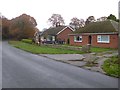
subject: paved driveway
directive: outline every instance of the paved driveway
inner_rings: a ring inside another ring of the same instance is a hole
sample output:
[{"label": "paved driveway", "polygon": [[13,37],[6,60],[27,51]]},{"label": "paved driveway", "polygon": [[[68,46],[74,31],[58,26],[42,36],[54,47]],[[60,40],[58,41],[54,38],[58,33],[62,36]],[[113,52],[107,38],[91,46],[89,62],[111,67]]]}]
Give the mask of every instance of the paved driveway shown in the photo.
[{"label": "paved driveway", "polygon": [[49,58],[57,60],[67,61],[70,60],[76,60],[74,61],[79,60],[83,60],[85,57],[83,55],[77,54],[39,54],[39,55]]}]

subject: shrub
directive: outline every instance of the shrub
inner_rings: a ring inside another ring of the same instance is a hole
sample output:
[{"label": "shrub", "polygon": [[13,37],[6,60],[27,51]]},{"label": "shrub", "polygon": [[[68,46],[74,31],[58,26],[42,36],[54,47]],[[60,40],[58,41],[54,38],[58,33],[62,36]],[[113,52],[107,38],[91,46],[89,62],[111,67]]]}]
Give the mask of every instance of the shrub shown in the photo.
[{"label": "shrub", "polygon": [[30,39],[23,39],[20,41],[27,43],[32,44],[32,40]]}]

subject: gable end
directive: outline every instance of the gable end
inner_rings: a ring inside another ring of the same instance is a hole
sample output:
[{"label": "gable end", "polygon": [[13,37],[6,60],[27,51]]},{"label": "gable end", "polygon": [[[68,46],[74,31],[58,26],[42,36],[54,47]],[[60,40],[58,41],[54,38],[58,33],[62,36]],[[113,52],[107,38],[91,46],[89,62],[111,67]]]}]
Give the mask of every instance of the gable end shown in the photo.
[{"label": "gable end", "polygon": [[57,35],[64,31],[64,30],[68,28],[73,32],[74,30],[71,28],[67,26],[64,28],[55,35]]}]

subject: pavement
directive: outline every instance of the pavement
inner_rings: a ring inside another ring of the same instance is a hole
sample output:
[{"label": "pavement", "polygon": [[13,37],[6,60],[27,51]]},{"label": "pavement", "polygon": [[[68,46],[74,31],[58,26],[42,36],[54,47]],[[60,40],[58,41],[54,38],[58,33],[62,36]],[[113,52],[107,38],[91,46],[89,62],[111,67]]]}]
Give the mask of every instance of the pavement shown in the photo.
[{"label": "pavement", "polygon": [[[41,56],[51,59],[59,61],[70,64],[75,66],[82,67],[82,68],[97,72],[99,72],[103,74],[107,74],[105,73],[107,72],[103,71],[102,66],[104,62],[104,61],[113,56],[118,55],[118,52],[116,51],[108,51],[110,52],[96,53],[98,54],[94,53],[80,54],[38,54]],[[95,64],[92,66],[91,67],[87,65],[87,62],[91,62],[92,60]]]},{"label": "pavement", "polygon": [[8,44],[7,42],[3,42],[2,55],[2,88],[117,88],[118,86],[118,79],[116,78],[110,77],[97,72],[92,72],[88,70],[83,69],[69,64],[63,63],[41,56],[29,53],[13,47]]},{"label": "pavement", "polygon": [[85,63],[87,62],[83,61],[85,58],[83,55],[79,54],[38,54],[41,56],[51,59],[58,61],[59,61],[73,65],[81,67],[87,64]]},{"label": "pavement", "polygon": [[40,54],[38,55],[42,56],[53,59],[57,60],[68,61],[82,61],[85,57],[83,55],[77,54]]}]

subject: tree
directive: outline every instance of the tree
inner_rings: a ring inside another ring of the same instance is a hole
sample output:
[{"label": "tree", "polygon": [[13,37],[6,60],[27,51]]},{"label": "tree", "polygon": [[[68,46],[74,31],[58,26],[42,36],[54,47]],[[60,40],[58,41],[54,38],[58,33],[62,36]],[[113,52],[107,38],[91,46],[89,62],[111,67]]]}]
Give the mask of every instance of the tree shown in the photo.
[{"label": "tree", "polygon": [[79,19],[75,17],[74,16],[71,20],[71,22],[69,24],[72,28],[77,29],[81,27],[84,27],[85,23],[84,19]]},{"label": "tree", "polygon": [[112,20],[117,21],[117,19],[115,15],[111,14],[106,18]]},{"label": "tree", "polygon": [[48,20],[52,25],[54,27],[61,26],[59,25],[64,25],[65,24],[64,21],[63,17],[59,14],[53,14]]},{"label": "tree", "polygon": [[118,19],[115,21],[120,22],[120,20]]},{"label": "tree", "polygon": [[107,19],[107,17],[105,16],[98,18],[97,21],[106,21]]},{"label": "tree", "polygon": [[89,16],[86,20],[85,24],[87,25],[92,22],[95,22],[96,21],[94,16]]},{"label": "tree", "polygon": [[2,38],[4,39],[8,39],[9,37],[9,32],[10,20],[9,21],[6,17],[2,16]]},{"label": "tree", "polygon": [[32,17],[28,15],[24,14],[20,15],[20,16],[15,18],[11,20],[9,32],[10,32],[10,37],[15,39],[19,39],[20,40],[24,38],[33,38],[35,32],[35,28],[37,24],[35,19]]},{"label": "tree", "polygon": [[84,27],[85,25],[85,23],[84,19],[80,19],[80,27]]},{"label": "tree", "polygon": [[120,22],[120,20],[116,18],[116,16],[112,14],[111,14],[106,18],[117,22]]}]

